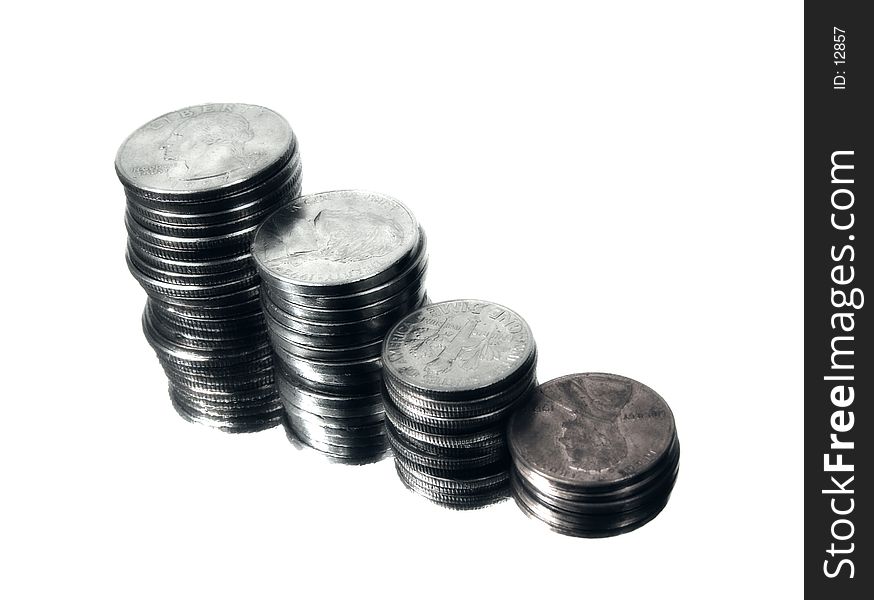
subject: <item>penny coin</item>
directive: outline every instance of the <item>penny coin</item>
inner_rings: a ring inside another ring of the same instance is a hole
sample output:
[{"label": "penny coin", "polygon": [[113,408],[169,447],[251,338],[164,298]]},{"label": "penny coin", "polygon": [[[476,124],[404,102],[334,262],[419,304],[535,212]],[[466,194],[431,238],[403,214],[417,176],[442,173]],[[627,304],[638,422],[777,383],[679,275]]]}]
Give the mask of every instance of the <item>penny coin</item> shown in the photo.
[{"label": "penny coin", "polygon": [[679,445],[673,414],[664,399],[647,386],[623,376],[601,373],[583,373],[558,378],[540,385],[525,404],[514,413],[508,428],[508,442],[514,466],[513,495],[523,512],[568,535],[600,537],[629,531],[649,521],[665,506],[673,488],[679,465]]}]

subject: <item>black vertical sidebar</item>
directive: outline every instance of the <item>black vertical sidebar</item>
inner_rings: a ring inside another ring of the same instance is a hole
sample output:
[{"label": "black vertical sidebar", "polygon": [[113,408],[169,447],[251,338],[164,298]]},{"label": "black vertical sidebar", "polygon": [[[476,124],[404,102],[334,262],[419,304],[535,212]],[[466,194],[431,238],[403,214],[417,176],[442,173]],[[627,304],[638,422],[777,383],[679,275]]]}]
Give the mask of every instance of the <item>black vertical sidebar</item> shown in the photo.
[{"label": "black vertical sidebar", "polygon": [[874,107],[870,81],[874,74],[871,49],[874,38],[874,21],[863,16],[864,2],[805,2],[804,49],[804,262],[804,317],[805,321],[804,376],[804,574],[806,595],[811,598],[849,599],[870,598],[874,587],[874,537],[871,533],[872,493],[871,455],[874,451],[874,410],[874,362],[871,351],[874,335],[871,324],[874,295],[871,248],[874,236],[872,146]]}]

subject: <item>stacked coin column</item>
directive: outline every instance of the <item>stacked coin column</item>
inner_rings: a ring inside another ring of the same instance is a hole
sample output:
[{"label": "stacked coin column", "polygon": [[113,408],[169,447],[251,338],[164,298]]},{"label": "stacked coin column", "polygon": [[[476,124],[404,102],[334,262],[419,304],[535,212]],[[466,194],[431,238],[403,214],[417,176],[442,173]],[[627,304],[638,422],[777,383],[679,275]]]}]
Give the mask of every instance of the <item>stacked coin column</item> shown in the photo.
[{"label": "stacked coin column", "polygon": [[388,449],[383,423],[384,411],[381,389],[381,348],[385,332],[398,320],[427,301],[424,283],[427,256],[424,235],[411,213],[398,201],[383,195],[358,191],[337,191],[297,198],[268,217],[256,234],[252,251],[262,277],[262,303],[275,356],[277,382],[286,414],[288,427],[297,439],[338,462],[363,463],[380,459]]},{"label": "stacked coin column", "polygon": [[272,361],[259,299],[259,279],[249,251],[255,228],[274,208],[300,192],[301,170],[296,140],[287,122],[272,110],[250,105],[214,104],[190,107],[158,118],[135,131],[120,148],[115,167],[127,196],[128,268],[149,296],[143,319],[143,328],[168,377],[171,399],[181,417],[229,431],[252,431],[278,424],[282,415],[273,376]]},{"label": "stacked coin column", "polygon": [[673,415],[664,400],[647,386],[622,376],[599,373],[588,373],[561,377],[540,385],[528,403],[514,414],[510,423],[508,437],[513,462],[512,489],[514,499],[523,512],[563,534],[584,537],[602,537],[620,534],[641,526],[655,517],[666,505],[678,473],[680,451]]},{"label": "stacked coin column", "polygon": [[509,489],[509,460],[505,431],[510,412],[530,395],[536,384],[536,352],[533,338],[525,321],[511,310],[493,303],[471,300],[456,300],[429,305],[405,317],[387,335],[383,351],[387,428],[399,478],[408,488],[438,504],[457,509],[479,508],[505,498]]}]

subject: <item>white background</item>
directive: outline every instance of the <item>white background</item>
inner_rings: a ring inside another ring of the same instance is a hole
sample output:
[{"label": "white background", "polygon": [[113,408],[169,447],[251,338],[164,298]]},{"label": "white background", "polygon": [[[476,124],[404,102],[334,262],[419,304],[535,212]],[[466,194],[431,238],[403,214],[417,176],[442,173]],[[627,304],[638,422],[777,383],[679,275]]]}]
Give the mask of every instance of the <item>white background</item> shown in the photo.
[{"label": "white background", "polygon": [[[800,3],[462,3],[242,3],[147,2],[5,6],[1,48],[3,67],[3,432],[0,436],[0,596],[5,598],[358,597],[484,598],[799,597],[801,584],[802,272],[802,19]],[[282,429],[236,437],[184,422],[171,409],[162,372],[139,327],[145,295],[125,269],[122,190],[112,169],[116,148],[133,129],[166,111],[209,101],[265,104],[286,116],[300,138],[305,192],[354,187],[389,193],[409,205],[428,232],[431,260],[427,289],[435,300],[469,297],[504,303],[528,319],[540,349],[540,381],[579,371],[612,371],[643,381],[664,396],[674,410],[683,447],[679,481],[669,506],[656,520],[634,533],[607,540],[568,539],[541,528],[508,503],[468,514],[442,510],[405,491],[388,461],[365,467],[334,466],[289,444]]]}]

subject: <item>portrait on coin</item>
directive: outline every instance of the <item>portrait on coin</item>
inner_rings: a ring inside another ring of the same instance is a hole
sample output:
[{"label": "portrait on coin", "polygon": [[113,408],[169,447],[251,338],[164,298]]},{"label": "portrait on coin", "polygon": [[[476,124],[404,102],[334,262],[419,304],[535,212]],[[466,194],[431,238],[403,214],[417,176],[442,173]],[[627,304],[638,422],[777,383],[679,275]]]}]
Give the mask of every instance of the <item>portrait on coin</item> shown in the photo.
[{"label": "portrait on coin", "polygon": [[265,158],[264,152],[249,151],[245,145],[255,137],[248,120],[244,116],[229,112],[204,112],[184,119],[175,126],[161,146],[164,160],[173,163],[168,176],[178,180],[189,181],[226,177],[237,171],[254,168]]},{"label": "portrait on coin", "polygon": [[269,264],[277,267],[298,265],[314,261],[327,261],[337,263],[349,263],[369,260],[387,255],[401,244],[405,236],[403,228],[392,219],[373,212],[349,208],[314,208],[302,207],[292,227],[282,235],[282,243],[277,247],[282,251],[268,258]]},{"label": "portrait on coin", "polygon": [[631,399],[633,392],[633,383],[627,380],[591,375],[582,380],[569,379],[561,384],[574,388],[562,394],[566,397],[578,397],[579,401],[574,403],[575,410],[568,410],[573,415],[562,424],[562,433],[558,441],[573,460],[569,468],[581,470],[595,470],[616,465],[627,456],[627,443],[619,428],[618,421],[622,411]]}]

